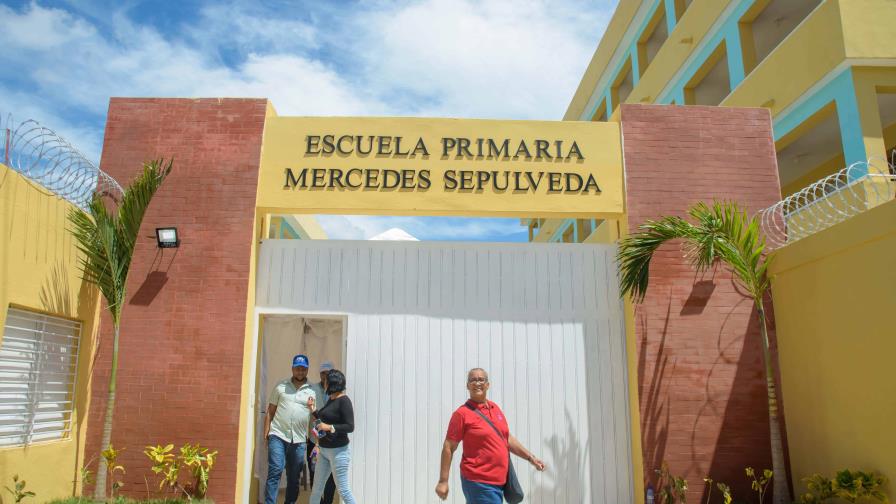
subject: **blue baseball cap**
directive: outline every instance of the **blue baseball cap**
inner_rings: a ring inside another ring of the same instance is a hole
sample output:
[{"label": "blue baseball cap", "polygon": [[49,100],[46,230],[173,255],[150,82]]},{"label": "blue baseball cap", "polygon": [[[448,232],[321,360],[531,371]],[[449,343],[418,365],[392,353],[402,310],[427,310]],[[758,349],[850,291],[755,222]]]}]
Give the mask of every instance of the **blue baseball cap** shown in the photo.
[{"label": "blue baseball cap", "polygon": [[309,368],[309,362],[308,357],[302,354],[299,354],[294,357],[292,361],[292,367],[300,367]]}]

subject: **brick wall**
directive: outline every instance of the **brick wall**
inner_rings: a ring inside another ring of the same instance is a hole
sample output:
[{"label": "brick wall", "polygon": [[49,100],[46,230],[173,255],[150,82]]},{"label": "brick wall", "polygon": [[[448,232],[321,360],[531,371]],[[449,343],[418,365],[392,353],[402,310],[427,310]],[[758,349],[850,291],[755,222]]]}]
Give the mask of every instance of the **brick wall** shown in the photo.
[{"label": "brick wall", "polygon": [[[159,157],[174,158],[174,171],[154,198],[143,223],[127,287],[129,296],[123,311],[117,397],[112,443],[125,449],[120,460],[127,469],[124,492],[138,497],[146,493],[145,475],[151,492],[157,488],[142,450],[146,444],[197,442],[219,451],[219,458],[211,476],[209,496],[220,504],[234,501],[244,337],[254,213],[266,99],[143,99],[115,98],[110,101],[101,168],[125,185],[141,168],[141,163]],[[101,342],[93,379],[86,460],[97,455],[108,387],[112,336],[110,319],[105,315],[101,328]],[[154,228],[175,225],[181,237],[180,249],[161,250],[155,245]]]},{"label": "brick wall", "polygon": [[[750,493],[743,467],[771,468],[767,406],[758,321],[751,300],[738,291],[724,267],[698,277],[683,259],[679,244],[673,242],[659,249],[651,266],[649,289],[645,300],[635,310],[640,405],[645,476],[655,485],[655,471],[665,459],[674,473],[686,476],[691,487],[689,498],[695,501],[703,494],[703,476],[729,483],[743,499]],[[779,181],[769,113],[764,109],[638,105],[623,105],[621,115],[626,176],[626,198],[630,231],[648,219],[682,214],[697,201],[736,200],[752,213],[779,200]]]}]

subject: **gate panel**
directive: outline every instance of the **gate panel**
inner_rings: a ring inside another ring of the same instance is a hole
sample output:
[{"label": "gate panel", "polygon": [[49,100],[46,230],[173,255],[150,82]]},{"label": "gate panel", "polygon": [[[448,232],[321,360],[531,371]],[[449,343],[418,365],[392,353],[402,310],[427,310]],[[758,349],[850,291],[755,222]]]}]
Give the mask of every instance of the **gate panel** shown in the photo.
[{"label": "gate panel", "polygon": [[[433,491],[438,475],[441,446],[450,414],[466,399],[465,380],[468,368],[487,368],[492,385],[489,396],[506,411],[513,434],[548,464],[548,471],[537,473],[521,460],[516,464],[530,503],[564,504],[632,502],[631,449],[623,307],[619,297],[611,246],[572,244],[495,244],[269,240],[261,245],[257,289],[258,311],[347,314],[346,372],[356,412],[356,429],[352,437],[352,488],[361,503],[412,504],[436,501]],[[463,503],[458,468],[460,449],[454,459],[449,502]]]}]

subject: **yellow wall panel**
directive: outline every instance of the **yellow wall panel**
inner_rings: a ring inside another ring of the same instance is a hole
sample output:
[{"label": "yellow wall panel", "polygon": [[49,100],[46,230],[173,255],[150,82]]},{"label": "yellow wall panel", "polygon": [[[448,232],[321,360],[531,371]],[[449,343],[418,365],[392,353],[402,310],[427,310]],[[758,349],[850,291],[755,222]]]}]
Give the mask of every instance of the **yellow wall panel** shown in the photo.
[{"label": "yellow wall panel", "polygon": [[896,3],[891,0],[839,0],[846,51],[846,55],[851,58],[896,58],[896,35],[892,28],[892,20],[896,18]]},{"label": "yellow wall panel", "polygon": [[0,282],[0,327],[4,325],[8,307],[12,305],[30,310],[80,321],[82,326],[74,406],[72,433],[64,440],[37,443],[26,447],[0,447],[0,484],[9,485],[14,473],[27,481],[27,488],[36,492],[39,502],[72,495],[77,489],[74,482],[85,459],[83,450],[90,385],[89,369],[98,317],[98,293],[80,279],[77,251],[74,240],[67,230],[67,212],[73,207],[5,166],[0,164]]},{"label": "yellow wall panel", "polygon": [[815,472],[830,475],[843,468],[874,470],[893,478],[896,474],[896,431],[891,427],[896,413],[896,382],[892,375],[892,361],[896,351],[892,313],[896,303],[896,269],[890,267],[896,245],[896,201],[891,201],[821,232],[782,248],[773,267],[773,295],[792,474],[795,483]]}]

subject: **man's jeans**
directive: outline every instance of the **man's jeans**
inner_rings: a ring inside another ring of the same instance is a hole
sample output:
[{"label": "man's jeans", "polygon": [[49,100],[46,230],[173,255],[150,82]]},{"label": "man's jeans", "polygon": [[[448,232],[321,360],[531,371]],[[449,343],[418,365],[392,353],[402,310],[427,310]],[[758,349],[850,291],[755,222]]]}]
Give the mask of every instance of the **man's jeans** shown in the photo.
[{"label": "man's jeans", "polygon": [[462,489],[467,504],[503,504],[503,490],[501,486],[471,481],[461,477]]},{"label": "man's jeans", "polygon": [[287,483],[284,504],[295,504],[299,493],[299,476],[305,463],[305,456],[306,446],[304,442],[298,443],[289,443],[274,435],[268,435],[268,474],[265,493],[265,504],[275,504],[276,502],[282,471],[286,469]]}]

